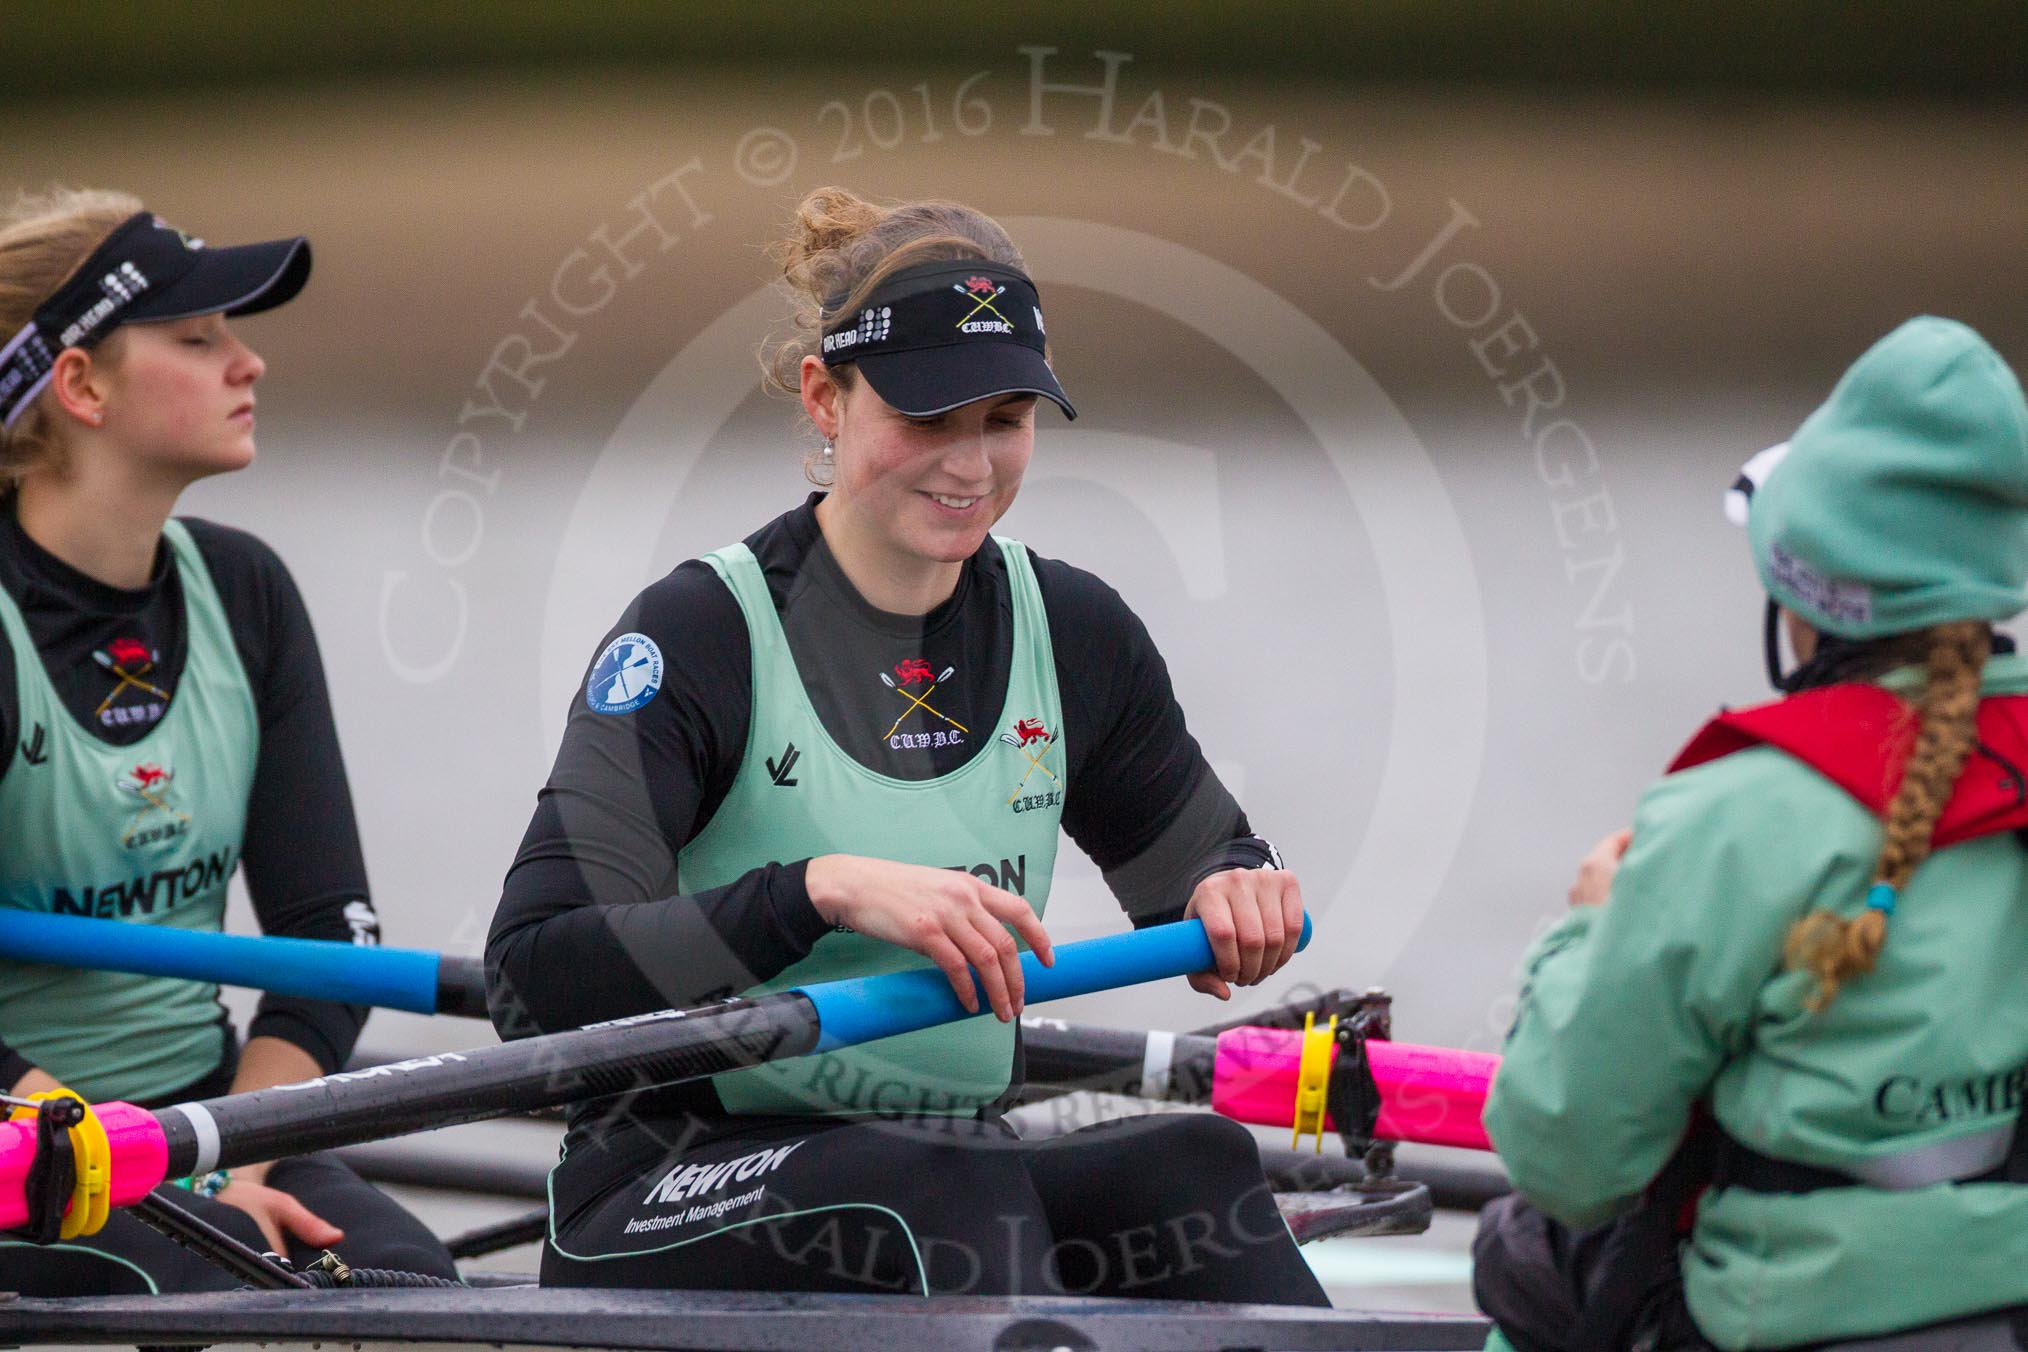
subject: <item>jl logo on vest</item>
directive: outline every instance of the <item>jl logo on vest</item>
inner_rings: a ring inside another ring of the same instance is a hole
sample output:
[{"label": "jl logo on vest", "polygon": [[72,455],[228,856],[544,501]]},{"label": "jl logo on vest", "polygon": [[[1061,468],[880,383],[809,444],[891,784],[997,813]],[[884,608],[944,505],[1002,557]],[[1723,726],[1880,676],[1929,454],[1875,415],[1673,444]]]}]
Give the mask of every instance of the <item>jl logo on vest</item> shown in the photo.
[{"label": "jl logo on vest", "polygon": [[142,762],[115,780],[116,786],[125,793],[139,800],[142,805],[126,826],[121,836],[121,844],[127,849],[136,849],[180,837],[190,832],[191,818],[171,802],[173,770],[156,762]]}]

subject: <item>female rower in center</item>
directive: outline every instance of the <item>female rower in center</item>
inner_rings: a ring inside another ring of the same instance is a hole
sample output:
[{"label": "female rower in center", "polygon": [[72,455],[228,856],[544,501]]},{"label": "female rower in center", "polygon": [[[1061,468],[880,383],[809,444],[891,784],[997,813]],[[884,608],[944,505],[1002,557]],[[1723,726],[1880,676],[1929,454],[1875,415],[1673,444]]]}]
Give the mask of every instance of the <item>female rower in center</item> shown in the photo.
[{"label": "female rower in center", "polygon": [[1060,825],[1094,860],[1135,925],[1203,918],[1219,963],[1189,983],[1221,998],[1278,970],[1294,952],[1303,913],[1297,884],[1204,761],[1146,629],[1118,595],[1092,575],[988,534],[1020,490],[1042,398],[1075,415],[1048,362],[1039,299],[1016,248],[993,220],[953,202],[876,206],[838,188],[809,195],[778,255],[798,304],[797,333],[771,353],[770,378],[794,393],[825,443],[811,475],[827,489],[734,544],[682,565],[639,595],[596,653],[501,902],[488,945],[495,1023],[507,1038],[819,980],[934,963],[975,1010],[974,967],[994,1016],[580,1108],[553,1179],[543,1281],[571,1285],[1019,1294],[1078,1293],[1327,1304],[1278,1215],[1247,1131],[1210,1115],[1165,1115],[1024,1143],[998,1117],[1020,1082],[1018,937],[1050,961],[1043,923]]}]

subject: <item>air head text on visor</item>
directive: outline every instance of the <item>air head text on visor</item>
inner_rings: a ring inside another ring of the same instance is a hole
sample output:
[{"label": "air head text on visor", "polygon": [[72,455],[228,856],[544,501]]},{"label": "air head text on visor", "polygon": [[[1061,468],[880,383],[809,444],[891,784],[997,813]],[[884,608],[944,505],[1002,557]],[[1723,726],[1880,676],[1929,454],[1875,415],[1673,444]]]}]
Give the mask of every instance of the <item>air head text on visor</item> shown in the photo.
[{"label": "air head text on visor", "polygon": [[902,268],[880,282],[857,309],[833,317],[823,332],[820,355],[827,368],[853,362],[883,401],[910,417],[931,417],[981,399],[1026,392],[1052,400],[1072,420],[1077,416],[1045,357],[1045,332],[1036,286],[1021,271],[1001,264],[973,259],[931,262]]},{"label": "air head text on visor", "polygon": [[311,271],[310,245],[301,237],[213,250],[145,210],[120,224],[70,277],[0,349],[0,426],[11,427],[47,385],[58,354],[68,348],[90,349],[123,323],[161,322],[215,313],[246,315],[279,306],[300,292]]}]

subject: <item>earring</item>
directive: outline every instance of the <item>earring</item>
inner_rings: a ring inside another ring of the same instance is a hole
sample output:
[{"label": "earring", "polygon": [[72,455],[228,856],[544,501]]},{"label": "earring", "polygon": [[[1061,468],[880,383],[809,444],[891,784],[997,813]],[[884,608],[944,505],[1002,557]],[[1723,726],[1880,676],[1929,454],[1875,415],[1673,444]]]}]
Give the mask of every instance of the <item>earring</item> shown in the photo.
[{"label": "earring", "polygon": [[103,423],[103,413],[100,411],[94,411],[90,415],[89,420],[95,427]]},{"label": "earring", "polygon": [[821,458],[827,465],[835,461],[835,447],[833,441],[827,438],[824,442],[820,454]]}]

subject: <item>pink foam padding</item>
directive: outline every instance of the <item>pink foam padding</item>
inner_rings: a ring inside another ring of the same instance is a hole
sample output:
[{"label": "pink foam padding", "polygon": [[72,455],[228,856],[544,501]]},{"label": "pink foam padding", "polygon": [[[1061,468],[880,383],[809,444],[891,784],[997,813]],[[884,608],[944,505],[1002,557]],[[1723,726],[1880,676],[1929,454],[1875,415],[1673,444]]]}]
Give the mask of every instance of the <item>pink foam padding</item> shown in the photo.
[{"label": "pink foam padding", "polygon": [[[152,1112],[121,1101],[93,1106],[107,1132],[110,1149],[112,1178],[109,1201],[113,1207],[131,1205],[165,1180],[167,1161],[166,1141]],[[32,1121],[0,1122],[0,1230],[24,1226],[29,1220],[24,1194],[25,1181],[35,1150],[35,1125]]]},{"label": "pink foam padding", "polygon": [[1368,1041],[1365,1051],[1382,1101],[1375,1134],[1382,1139],[1492,1150],[1483,1122],[1484,1103],[1501,1058],[1495,1054],[1387,1041]]},{"label": "pink foam padding", "polygon": [[[1491,1150],[1482,1122],[1484,1100],[1500,1058],[1492,1054],[1377,1040],[1366,1043],[1368,1058],[1382,1102],[1375,1135],[1383,1139]],[[1212,1102],[1215,1111],[1239,1121],[1272,1126],[1290,1126],[1302,1043],[1301,1032],[1242,1027],[1219,1035]],[[1336,1129],[1326,1114],[1326,1129]]]}]

